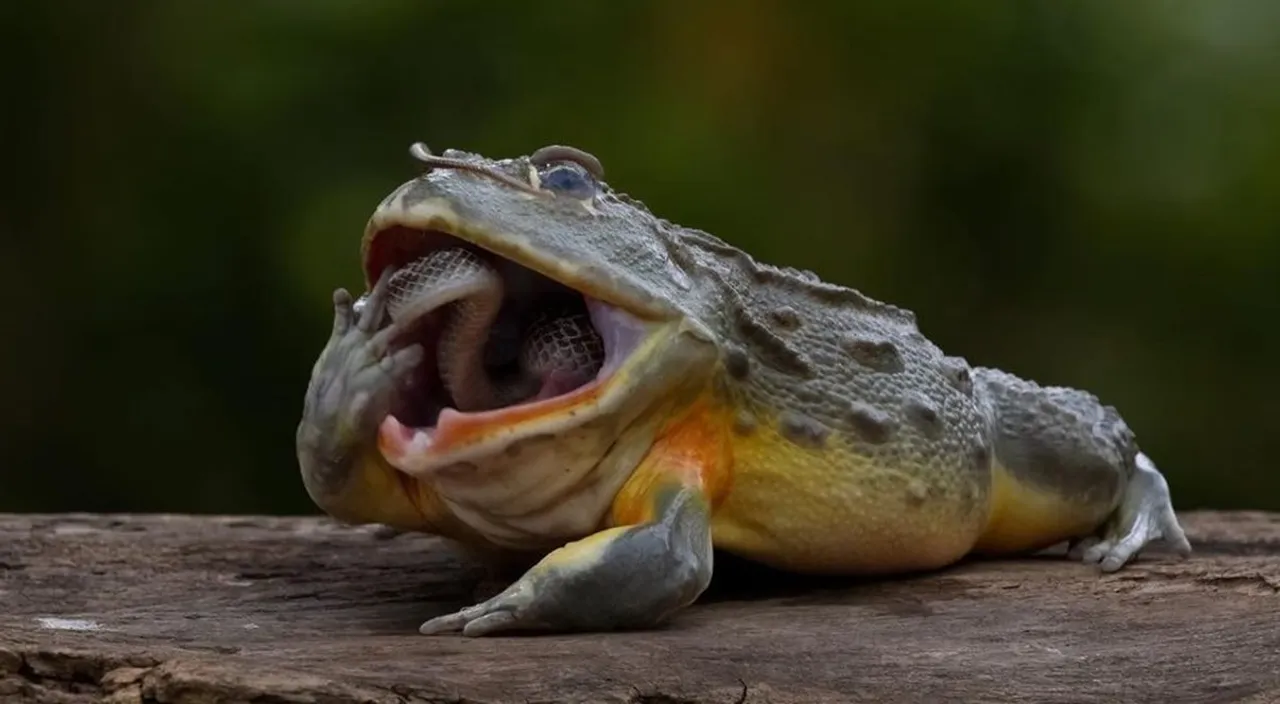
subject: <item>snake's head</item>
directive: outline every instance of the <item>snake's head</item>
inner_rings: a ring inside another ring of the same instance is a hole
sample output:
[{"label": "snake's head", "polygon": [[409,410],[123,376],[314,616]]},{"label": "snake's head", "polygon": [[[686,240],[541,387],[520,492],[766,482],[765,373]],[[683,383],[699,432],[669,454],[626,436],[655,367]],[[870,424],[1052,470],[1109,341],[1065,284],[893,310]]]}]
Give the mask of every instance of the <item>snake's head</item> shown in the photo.
[{"label": "snake's head", "polygon": [[[625,448],[627,430],[655,416],[665,404],[707,385],[717,353],[712,334],[683,305],[690,297],[689,262],[678,263],[663,230],[669,226],[650,214],[641,204],[610,190],[597,159],[569,146],[546,147],[526,156],[497,160],[451,150],[436,156],[419,144],[410,151],[429,167],[425,173],[401,185],[383,200],[368,222],[360,250],[368,288],[387,270],[400,271],[438,250],[463,248],[483,258],[504,283],[503,311],[518,317],[545,309],[584,311],[603,344],[605,358],[592,378],[534,399],[477,412],[460,412],[432,369],[424,369],[422,386],[404,394],[401,404],[381,425],[379,444],[390,464],[413,475],[436,475],[451,468],[489,466],[505,457],[520,457],[525,469],[541,461],[528,450],[536,443],[573,437],[573,448],[559,444],[560,458],[582,463],[635,462],[640,455]],[[489,355],[512,359],[524,341],[518,337],[491,340]],[[439,364],[429,354],[423,365]]]}]

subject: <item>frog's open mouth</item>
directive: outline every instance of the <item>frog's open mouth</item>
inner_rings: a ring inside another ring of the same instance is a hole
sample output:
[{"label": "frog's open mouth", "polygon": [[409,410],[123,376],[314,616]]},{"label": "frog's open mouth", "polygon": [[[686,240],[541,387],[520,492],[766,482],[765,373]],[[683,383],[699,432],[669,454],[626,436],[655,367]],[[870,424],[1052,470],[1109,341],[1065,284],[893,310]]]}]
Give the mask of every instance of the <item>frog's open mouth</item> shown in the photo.
[{"label": "frog's open mouth", "polygon": [[423,472],[466,459],[465,449],[514,431],[516,426],[573,414],[598,401],[608,381],[645,340],[650,326],[629,313],[443,230],[394,225],[378,230],[369,241],[365,259],[368,279],[375,282],[382,270],[392,269],[382,326],[394,324],[401,328],[392,349],[420,344],[425,354],[381,426],[378,442],[389,462],[405,472]]}]

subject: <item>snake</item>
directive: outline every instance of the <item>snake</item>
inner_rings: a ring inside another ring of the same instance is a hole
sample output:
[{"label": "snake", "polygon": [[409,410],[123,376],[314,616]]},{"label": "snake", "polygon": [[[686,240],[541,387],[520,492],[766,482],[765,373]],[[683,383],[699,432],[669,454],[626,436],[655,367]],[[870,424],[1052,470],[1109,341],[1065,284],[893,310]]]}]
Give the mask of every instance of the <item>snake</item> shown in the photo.
[{"label": "snake", "polygon": [[[507,292],[502,275],[482,257],[468,249],[453,247],[429,252],[398,269],[388,282],[387,311],[393,323],[410,323],[438,309],[444,313],[436,348],[440,380],[459,411],[478,412],[562,394],[591,380],[601,368],[605,357],[604,344],[586,312],[556,307],[543,309],[526,321],[516,321],[515,337],[493,335]],[[486,362],[486,347],[492,340],[495,344],[518,345],[516,374],[497,377]]]}]

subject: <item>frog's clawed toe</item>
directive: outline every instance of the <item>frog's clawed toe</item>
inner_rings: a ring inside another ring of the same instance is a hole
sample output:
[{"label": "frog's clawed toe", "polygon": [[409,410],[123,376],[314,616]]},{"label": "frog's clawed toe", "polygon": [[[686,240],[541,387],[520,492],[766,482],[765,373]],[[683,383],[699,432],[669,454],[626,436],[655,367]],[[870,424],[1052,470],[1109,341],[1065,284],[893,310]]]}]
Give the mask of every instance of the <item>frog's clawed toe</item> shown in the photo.
[{"label": "frog's clawed toe", "polygon": [[420,625],[419,632],[426,635],[432,635],[455,632],[471,637],[487,635],[500,632],[531,628],[537,626],[527,620],[525,606],[531,601],[530,596],[515,585],[511,588],[488,600],[452,613],[433,618]]}]

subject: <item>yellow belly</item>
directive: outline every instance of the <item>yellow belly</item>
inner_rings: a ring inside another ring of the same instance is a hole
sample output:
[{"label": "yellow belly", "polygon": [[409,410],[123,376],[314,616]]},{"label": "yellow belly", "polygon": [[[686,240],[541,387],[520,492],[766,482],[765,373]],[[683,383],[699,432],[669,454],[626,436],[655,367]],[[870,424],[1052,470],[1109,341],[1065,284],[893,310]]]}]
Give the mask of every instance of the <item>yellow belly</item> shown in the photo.
[{"label": "yellow belly", "polygon": [[717,547],[782,569],[813,573],[844,574],[884,574],[936,568],[952,563],[969,552],[983,530],[989,513],[988,486],[971,473],[947,465],[944,459],[925,459],[889,446],[877,456],[855,453],[843,438],[833,435],[822,449],[802,447],[783,438],[772,425],[763,425],[752,434],[735,439],[731,487],[713,517],[713,536]]},{"label": "yellow belly", "polygon": [[1045,548],[1071,538],[1087,534],[1104,521],[1113,508],[1113,504],[1076,500],[1021,482],[997,461],[992,471],[991,510],[987,526],[974,547],[975,552],[990,555],[1023,553]]}]

